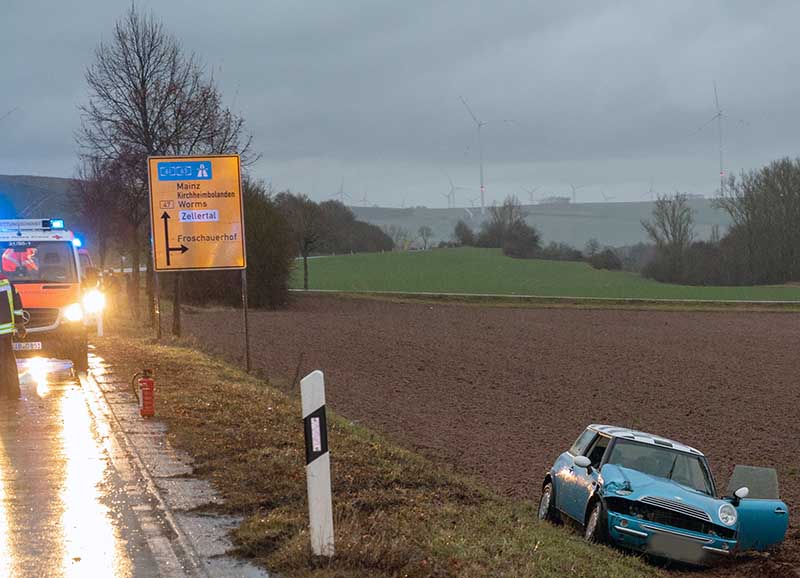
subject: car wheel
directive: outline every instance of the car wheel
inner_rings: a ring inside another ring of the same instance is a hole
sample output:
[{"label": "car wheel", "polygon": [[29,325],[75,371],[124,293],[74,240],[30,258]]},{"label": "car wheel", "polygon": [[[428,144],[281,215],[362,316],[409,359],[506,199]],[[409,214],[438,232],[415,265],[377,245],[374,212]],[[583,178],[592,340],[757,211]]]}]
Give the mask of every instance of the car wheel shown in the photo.
[{"label": "car wheel", "polygon": [[590,506],[590,510],[586,522],[584,530],[584,537],[587,541],[595,543],[602,543],[606,542],[606,515],[604,506],[601,500],[596,500]]},{"label": "car wheel", "polygon": [[543,487],[538,509],[538,517],[540,520],[544,520],[556,523],[560,520],[555,505],[555,491],[552,482],[547,482]]}]

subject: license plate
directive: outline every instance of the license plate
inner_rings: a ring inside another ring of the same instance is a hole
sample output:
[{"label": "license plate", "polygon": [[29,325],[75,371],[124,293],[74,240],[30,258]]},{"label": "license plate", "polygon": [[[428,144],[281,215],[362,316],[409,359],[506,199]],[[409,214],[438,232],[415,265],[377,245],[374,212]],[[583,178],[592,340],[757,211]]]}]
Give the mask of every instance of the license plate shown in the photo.
[{"label": "license plate", "polygon": [[12,344],[15,351],[21,351],[42,350],[42,342],[16,342]]}]

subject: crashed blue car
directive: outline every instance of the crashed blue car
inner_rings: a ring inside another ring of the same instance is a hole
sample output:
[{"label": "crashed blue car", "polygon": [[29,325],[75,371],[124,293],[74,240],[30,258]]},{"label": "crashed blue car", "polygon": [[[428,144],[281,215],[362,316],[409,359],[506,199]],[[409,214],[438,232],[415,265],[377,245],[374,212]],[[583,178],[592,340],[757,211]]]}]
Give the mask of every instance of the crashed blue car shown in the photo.
[{"label": "crashed blue car", "polygon": [[783,541],[788,527],[789,517],[787,505],[779,499],[777,477],[775,469],[736,466],[725,496],[719,493],[705,456],[699,450],[671,440],[630,429],[606,425],[589,425],[567,452],[560,455],[544,478],[538,513],[540,519],[554,522],[571,521],[582,527],[586,540],[597,542],[608,542],[654,556],[707,567],[740,551],[773,549]]}]

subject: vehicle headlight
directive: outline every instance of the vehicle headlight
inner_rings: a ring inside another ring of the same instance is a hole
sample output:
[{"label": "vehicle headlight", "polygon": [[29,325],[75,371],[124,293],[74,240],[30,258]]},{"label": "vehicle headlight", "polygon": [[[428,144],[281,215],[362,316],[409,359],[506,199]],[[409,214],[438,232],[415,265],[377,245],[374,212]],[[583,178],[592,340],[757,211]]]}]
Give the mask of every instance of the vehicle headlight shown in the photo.
[{"label": "vehicle headlight", "polygon": [[73,303],[64,308],[63,313],[66,320],[72,322],[78,322],[82,320],[84,315],[83,309],[79,303]]},{"label": "vehicle headlight", "polygon": [[105,306],[105,296],[99,289],[92,289],[85,294],[83,298],[83,309],[86,313],[95,314],[103,310]]},{"label": "vehicle headlight", "polygon": [[727,526],[733,526],[737,521],[738,515],[736,509],[730,504],[724,504],[720,506],[718,514],[721,522]]}]

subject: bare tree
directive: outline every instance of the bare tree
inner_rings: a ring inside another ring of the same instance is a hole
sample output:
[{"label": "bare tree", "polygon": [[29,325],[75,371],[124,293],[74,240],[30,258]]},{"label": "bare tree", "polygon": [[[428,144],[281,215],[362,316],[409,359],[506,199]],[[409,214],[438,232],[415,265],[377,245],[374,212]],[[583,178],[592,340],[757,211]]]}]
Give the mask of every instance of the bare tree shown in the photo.
[{"label": "bare tree", "polygon": [[508,195],[501,205],[493,205],[489,210],[490,223],[504,230],[510,229],[512,225],[520,221],[524,221],[528,214],[523,208],[521,203],[516,195]]},{"label": "bare tree", "polygon": [[728,213],[733,223],[728,233],[737,237],[748,269],[749,283],[781,283],[800,279],[800,232],[797,223],[800,218],[800,159],[782,158],[760,169],[743,173],[737,178],[731,175],[722,195],[715,200],[715,205]]},{"label": "bare tree", "polygon": [[658,247],[676,247],[682,249],[688,247],[694,237],[693,216],[693,211],[688,205],[686,194],[676,194],[671,197],[665,195],[658,197],[652,215],[652,221],[642,221],[642,225],[650,238]]},{"label": "bare tree", "polygon": [[111,170],[110,163],[105,163],[96,158],[84,158],[82,163],[77,170],[77,178],[72,183],[72,187],[68,194],[71,205],[75,208],[79,221],[84,228],[93,230],[97,240],[97,251],[99,259],[99,266],[102,271],[105,267],[106,257],[110,242],[119,232],[120,226],[125,226],[120,203],[121,192]]},{"label": "bare tree", "polygon": [[405,250],[407,245],[411,241],[411,236],[408,230],[396,224],[391,224],[393,225],[384,226],[383,230],[389,238],[391,238],[394,248],[400,250]]},{"label": "bare tree", "polygon": [[655,203],[651,220],[643,220],[641,224],[648,235],[665,259],[671,275],[675,280],[679,279],[683,272],[686,254],[694,237],[694,222],[693,211],[688,204],[688,197],[684,194],[677,193],[673,196],[659,195]]},{"label": "bare tree", "polygon": [[324,225],[322,212],[319,206],[304,194],[293,194],[287,191],[278,194],[275,199],[276,203],[287,220],[299,254],[303,258],[304,278],[304,289],[308,291],[308,257],[317,247],[322,239]]},{"label": "bare tree", "polygon": [[[133,6],[116,25],[110,41],[100,43],[95,52],[95,61],[85,73],[90,95],[88,102],[81,107],[82,125],[78,138],[83,156],[117,165],[125,211],[131,232],[133,285],[139,287],[139,239],[148,238],[146,201],[148,195],[146,157],[153,155],[183,155],[239,152],[246,164],[254,159],[249,155],[251,139],[244,135],[243,120],[221,104],[221,95],[214,82],[194,55],[185,53],[180,44],[153,15],[143,15]],[[134,296],[134,309],[138,312],[138,290]],[[148,258],[148,273],[153,269]]]},{"label": "bare tree", "polygon": [[423,244],[423,249],[426,250],[428,249],[428,243],[433,235],[432,228],[426,225],[422,225],[418,231],[418,235],[421,239]]},{"label": "bare tree", "polygon": [[144,225],[148,215],[148,191],[146,180],[142,180],[142,174],[133,159],[133,155],[123,151],[119,157],[103,160],[97,157],[91,162],[102,162],[106,173],[109,190],[115,190],[121,217],[117,222],[119,226],[118,233],[127,236],[126,248],[130,256],[131,274],[126,288],[132,317],[137,320],[139,313],[139,302],[141,257],[145,248],[145,242],[148,237]]},{"label": "bare tree", "polygon": [[459,220],[456,224],[454,229],[453,238],[460,246],[471,246],[475,244],[475,236],[473,231],[463,220]]},{"label": "bare tree", "polygon": [[142,173],[147,174],[144,159],[147,155],[180,155],[237,152],[248,162],[251,139],[243,136],[243,120],[222,106],[220,91],[193,54],[186,54],[178,42],[153,15],[144,16],[132,7],[117,24],[110,42],[100,44],[95,52],[95,63],[87,69],[86,78],[90,91],[89,103],[81,107],[83,119],[79,142],[93,154],[110,159],[134,155]]},{"label": "bare tree", "polygon": [[584,252],[587,257],[592,257],[600,251],[600,244],[598,240],[594,237],[589,239],[586,243],[584,248]]},{"label": "bare tree", "polygon": [[516,195],[509,195],[500,206],[496,204],[489,208],[489,219],[482,224],[478,240],[478,244],[485,247],[503,247],[512,230],[519,229],[521,224],[525,224],[527,212],[523,210],[521,203]]}]

